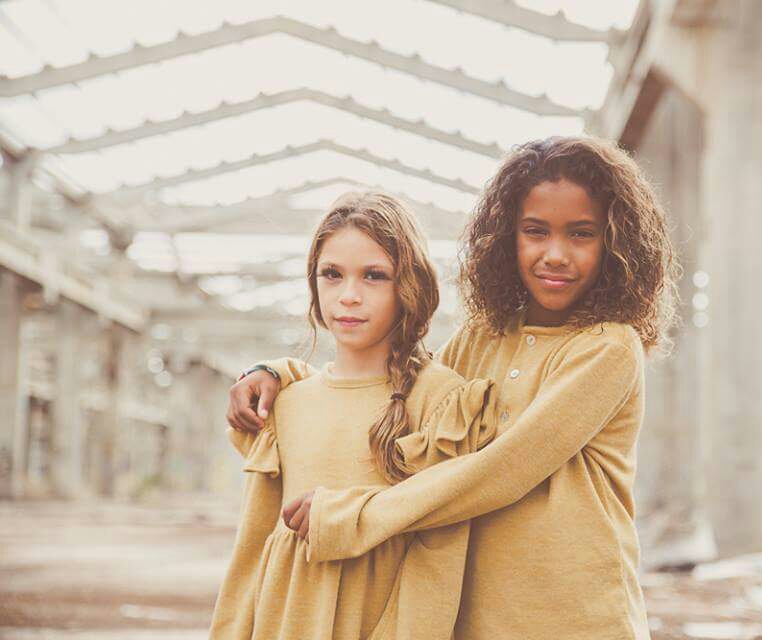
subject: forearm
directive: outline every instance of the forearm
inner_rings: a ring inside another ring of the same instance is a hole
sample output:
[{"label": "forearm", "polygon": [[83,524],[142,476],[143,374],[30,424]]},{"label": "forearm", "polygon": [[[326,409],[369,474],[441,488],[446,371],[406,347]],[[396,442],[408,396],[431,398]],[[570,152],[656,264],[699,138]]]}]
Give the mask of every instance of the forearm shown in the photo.
[{"label": "forearm", "polygon": [[281,383],[281,390],[290,384],[314,375],[318,371],[306,362],[297,358],[286,357],[272,360],[266,360],[259,363],[268,366],[278,373]]}]

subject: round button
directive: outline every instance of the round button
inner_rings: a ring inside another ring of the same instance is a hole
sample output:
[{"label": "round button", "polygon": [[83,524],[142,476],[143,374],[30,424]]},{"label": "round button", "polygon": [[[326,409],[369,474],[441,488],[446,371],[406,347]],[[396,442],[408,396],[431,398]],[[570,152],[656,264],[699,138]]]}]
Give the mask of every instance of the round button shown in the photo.
[{"label": "round button", "polygon": [[510,377],[514,379],[518,377],[520,372],[519,371],[518,369],[514,369],[509,373]]},{"label": "round button", "polygon": [[507,421],[509,417],[509,413],[507,411],[503,411],[500,416],[500,421],[503,422]]},{"label": "round button", "polygon": [[533,346],[536,342],[536,337],[533,335],[527,335],[526,338],[526,342],[529,346]]}]

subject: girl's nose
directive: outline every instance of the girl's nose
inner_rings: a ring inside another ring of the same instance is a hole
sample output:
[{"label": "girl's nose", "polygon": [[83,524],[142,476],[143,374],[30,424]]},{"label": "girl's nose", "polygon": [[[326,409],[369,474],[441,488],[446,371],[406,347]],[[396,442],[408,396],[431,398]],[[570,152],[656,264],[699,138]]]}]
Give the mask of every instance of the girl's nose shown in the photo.
[{"label": "girl's nose", "polygon": [[543,257],[544,263],[549,266],[565,266],[569,264],[568,258],[562,246],[554,242],[550,242]]},{"label": "girl's nose", "polygon": [[346,306],[351,306],[360,304],[361,300],[360,296],[355,287],[351,286],[346,286],[343,291],[339,299],[340,303]]}]

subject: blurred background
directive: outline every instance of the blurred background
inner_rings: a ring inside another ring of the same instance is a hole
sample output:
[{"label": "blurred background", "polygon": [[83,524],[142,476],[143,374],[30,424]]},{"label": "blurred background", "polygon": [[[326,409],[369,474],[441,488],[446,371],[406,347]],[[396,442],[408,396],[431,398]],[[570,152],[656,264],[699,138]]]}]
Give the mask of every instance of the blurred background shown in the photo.
[{"label": "blurred background", "polygon": [[[303,353],[306,330],[305,255],[315,221],[337,195],[349,189],[383,188],[407,200],[422,220],[443,280],[443,300],[428,342],[438,348],[462,318],[453,282],[458,234],[481,189],[512,145],[547,135],[589,133],[620,141],[645,169],[663,199],[685,271],[681,284],[682,319],[673,356],[647,365],[647,417],[640,441],[637,495],[645,590],[654,638],[761,638],[762,622],[762,342],[759,336],[762,268],[762,2],[758,0],[387,0],[380,2],[113,0],[0,0],[0,511],[0,638],[203,638],[233,544],[241,464],[224,435],[228,390],[240,370],[259,359]],[[331,358],[320,346],[313,363]]]}]

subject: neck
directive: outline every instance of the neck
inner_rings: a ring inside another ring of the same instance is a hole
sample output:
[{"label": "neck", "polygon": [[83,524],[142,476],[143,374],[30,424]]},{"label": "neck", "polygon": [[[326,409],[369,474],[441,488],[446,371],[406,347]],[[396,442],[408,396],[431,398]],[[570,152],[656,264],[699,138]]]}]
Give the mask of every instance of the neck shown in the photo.
[{"label": "neck", "polygon": [[337,343],[336,348],[336,356],[333,366],[333,374],[339,377],[348,378],[364,378],[382,376],[388,374],[386,365],[389,354],[389,344],[384,341],[376,345],[362,350],[350,349]]},{"label": "neck", "polygon": [[534,299],[530,299],[528,304],[524,324],[532,326],[562,326],[567,322],[571,314],[571,309],[555,310],[550,310],[543,307],[537,303]]}]

